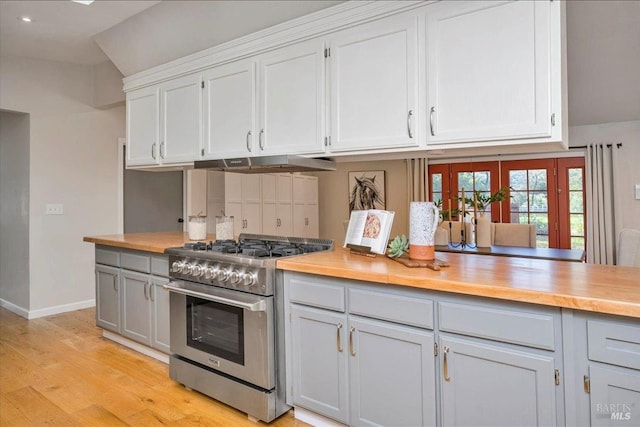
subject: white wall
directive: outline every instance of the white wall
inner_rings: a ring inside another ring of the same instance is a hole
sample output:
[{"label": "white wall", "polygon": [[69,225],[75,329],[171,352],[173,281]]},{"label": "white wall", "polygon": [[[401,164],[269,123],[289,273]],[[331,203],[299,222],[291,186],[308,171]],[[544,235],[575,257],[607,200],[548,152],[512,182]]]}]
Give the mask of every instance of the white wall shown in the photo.
[{"label": "white wall", "polygon": [[[93,67],[24,58],[3,56],[0,60],[0,109],[30,113],[30,193],[29,208],[30,298],[28,308],[30,318],[92,305],[95,303],[93,244],[81,242],[84,235],[114,234],[117,230],[117,138],[125,135],[125,121],[124,106],[103,110],[93,109]],[[46,203],[63,203],[64,215],[44,215]]]},{"label": "white wall", "polygon": [[615,196],[620,202],[622,207],[622,227],[640,230],[640,200],[635,200],[634,184],[640,184],[640,120],[636,121],[569,127],[569,140],[570,146],[581,146],[591,143],[603,143],[612,144],[623,143],[619,151],[619,166],[614,172],[618,187]]},{"label": "white wall", "polygon": [[29,115],[0,111],[0,294],[0,301],[6,304],[11,304],[16,307],[28,307],[29,299]]}]

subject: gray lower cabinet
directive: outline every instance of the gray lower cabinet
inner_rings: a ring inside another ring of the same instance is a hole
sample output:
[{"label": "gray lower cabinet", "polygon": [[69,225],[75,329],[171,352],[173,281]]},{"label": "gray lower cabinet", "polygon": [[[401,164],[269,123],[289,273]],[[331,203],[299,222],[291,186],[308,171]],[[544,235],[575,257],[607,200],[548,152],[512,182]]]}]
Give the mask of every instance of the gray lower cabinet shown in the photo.
[{"label": "gray lower cabinet", "polygon": [[97,264],[95,268],[96,282],[96,325],[114,332],[119,332],[120,324],[119,269],[116,267],[107,266]]},{"label": "gray lower cabinet", "polygon": [[440,334],[440,341],[442,374],[441,387],[442,409],[442,425],[449,426],[491,425],[528,426],[549,426],[556,425],[556,386],[554,380],[555,361],[553,357],[502,346],[492,343]]},{"label": "gray lower cabinet", "polygon": [[135,251],[97,246],[96,254],[96,325],[117,333],[132,340],[169,354],[169,293],[162,286],[168,282],[168,256],[139,251]]}]

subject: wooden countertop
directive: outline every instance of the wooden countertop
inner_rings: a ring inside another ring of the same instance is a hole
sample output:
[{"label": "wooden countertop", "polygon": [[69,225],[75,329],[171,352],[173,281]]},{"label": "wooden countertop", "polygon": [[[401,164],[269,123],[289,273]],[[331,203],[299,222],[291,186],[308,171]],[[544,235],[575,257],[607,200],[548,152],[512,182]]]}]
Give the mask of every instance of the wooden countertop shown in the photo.
[{"label": "wooden countertop", "polygon": [[[188,237],[188,232],[154,232],[152,233],[133,233],[84,237],[82,241],[103,245],[159,253],[163,253],[166,248],[183,246],[187,242],[192,242]],[[215,240],[215,234],[208,234],[206,241]]]},{"label": "wooden countertop", "polygon": [[444,267],[439,271],[422,268],[408,268],[395,261],[380,255],[374,258],[351,254],[347,249],[337,248],[333,251],[320,252],[278,260],[277,267],[285,270],[373,282],[501,299],[640,318],[640,268],[589,264],[546,260],[452,253],[437,253],[437,258],[450,263],[450,267]]}]

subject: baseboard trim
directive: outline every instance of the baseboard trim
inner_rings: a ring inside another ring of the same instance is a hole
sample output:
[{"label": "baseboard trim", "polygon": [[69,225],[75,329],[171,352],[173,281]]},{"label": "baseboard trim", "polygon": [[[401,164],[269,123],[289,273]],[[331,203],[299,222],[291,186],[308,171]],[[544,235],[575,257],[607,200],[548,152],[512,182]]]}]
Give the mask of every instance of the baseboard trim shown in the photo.
[{"label": "baseboard trim", "polygon": [[299,407],[294,407],[294,419],[302,421],[315,427],[346,427],[345,425],[340,423],[336,421],[315,413]]},{"label": "baseboard trim", "polygon": [[103,330],[102,336],[106,338],[138,352],[146,355],[162,362],[169,365],[169,355],[166,354],[131,340],[120,335],[106,330]]},{"label": "baseboard trim", "polygon": [[93,307],[95,306],[95,299],[88,300],[75,303],[61,305],[35,310],[28,310],[3,299],[0,299],[0,306],[7,309],[20,316],[29,320],[72,311]]}]

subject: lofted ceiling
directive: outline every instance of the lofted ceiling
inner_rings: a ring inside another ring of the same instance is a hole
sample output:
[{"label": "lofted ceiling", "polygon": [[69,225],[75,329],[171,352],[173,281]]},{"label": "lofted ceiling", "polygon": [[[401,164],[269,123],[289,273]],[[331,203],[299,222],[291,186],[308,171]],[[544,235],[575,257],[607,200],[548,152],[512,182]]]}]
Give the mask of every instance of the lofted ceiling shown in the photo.
[{"label": "lofted ceiling", "polygon": [[[0,0],[0,54],[22,56],[87,65],[93,65],[109,60],[126,76],[288,20],[337,4],[343,0],[214,0],[205,1],[177,0],[152,1],[98,0],[88,7],[68,1],[30,0],[14,1]],[[567,5],[567,48],[569,122],[571,126],[635,120],[640,120],[640,0],[568,0]],[[31,16],[35,21],[27,25],[16,18],[26,14]]]}]

